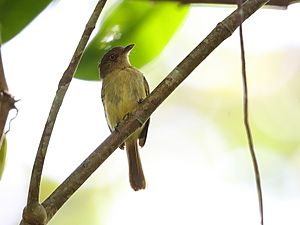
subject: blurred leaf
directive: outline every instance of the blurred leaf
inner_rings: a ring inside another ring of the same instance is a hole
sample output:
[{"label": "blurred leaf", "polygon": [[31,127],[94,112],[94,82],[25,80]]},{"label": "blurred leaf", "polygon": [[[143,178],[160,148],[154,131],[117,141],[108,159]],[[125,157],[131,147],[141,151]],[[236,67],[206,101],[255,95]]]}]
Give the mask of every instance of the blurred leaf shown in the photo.
[{"label": "blurred leaf", "polygon": [[[77,225],[99,225],[104,223],[105,216],[107,215],[109,209],[109,205],[113,196],[111,192],[112,188],[111,186],[105,186],[103,187],[89,187],[87,188],[83,187],[78,190],[62,207],[57,213],[53,219],[49,221],[48,225],[60,225],[64,224]],[[52,193],[59,184],[48,178],[43,178],[41,188],[41,199],[42,201]]]},{"label": "blurred leaf", "polygon": [[3,43],[7,42],[17,34],[37,16],[52,0],[0,0],[0,24],[2,32],[2,39]]},{"label": "blurred leaf", "polygon": [[113,46],[127,45],[133,43],[136,45],[132,52],[130,59],[133,65],[139,68],[153,60],[163,49],[176,31],[182,23],[189,10],[189,6],[184,6],[172,3],[157,3],[141,1],[123,1],[117,6],[111,12],[105,19],[100,29],[95,37],[88,46],[83,56],[80,64],[77,70],[75,77],[80,79],[89,80],[98,80],[98,71],[97,67],[99,60],[107,50],[109,48]]},{"label": "blurred leaf", "polygon": [[[251,53],[247,55],[248,72],[249,106],[249,117],[255,148],[259,151],[263,148],[268,149],[286,156],[292,156],[299,151],[300,132],[296,132],[300,129],[299,111],[300,113],[300,103],[299,99],[300,93],[299,85],[300,81],[300,66],[291,66],[291,60],[300,58],[300,51],[296,48],[285,50],[277,50],[259,55]],[[232,59],[236,58],[236,52],[226,49],[220,49],[218,55],[207,59],[198,72],[202,74],[210,74],[210,76],[196,76],[196,79],[190,77],[188,83],[188,88],[182,90],[175,100],[184,102],[186,108],[194,108],[198,110],[199,116],[204,117],[211,122],[220,130],[231,149],[236,149],[241,147],[248,149],[247,141],[243,119],[243,95],[240,68],[232,63]],[[219,64],[216,68],[215,64],[216,60]]]},{"label": "blurred leaf", "polygon": [[6,137],[4,137],[1,148],[0,149],[0,180],[1,178],[4,170],[5,164],[6,154],[7,148],[7,144]]}]

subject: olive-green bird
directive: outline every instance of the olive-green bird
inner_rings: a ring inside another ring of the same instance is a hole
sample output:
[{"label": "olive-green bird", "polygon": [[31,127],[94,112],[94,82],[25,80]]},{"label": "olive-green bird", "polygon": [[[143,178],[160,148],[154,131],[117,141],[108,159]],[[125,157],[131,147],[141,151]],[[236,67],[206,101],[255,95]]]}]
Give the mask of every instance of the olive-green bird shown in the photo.
[{"label": "olive-green bird", "polygon": [[[108,51],[103,57],[99,65],[100,75],[103,80],[102,83],[102,88],[101,95],[107,122],[111,132],[115,130],[120,121],[129,113],[133,111],[138,105],[149,93],[149,87],[147,82],[142,73],[131,65],[128,57],[131,50],[134,46],[134,43],[125,47],[115,47]],[[150,119],[148,119],[145,124],[125,140],[125,146],[127,154],[129,166],[129,178],[131,186],[135,191],[146,188],[146,184],[137,145],[137,141],[139,142],[139,146],[143,147],[146,141],[147,133]],[[119,148],[124,149],[124,143]]]}]

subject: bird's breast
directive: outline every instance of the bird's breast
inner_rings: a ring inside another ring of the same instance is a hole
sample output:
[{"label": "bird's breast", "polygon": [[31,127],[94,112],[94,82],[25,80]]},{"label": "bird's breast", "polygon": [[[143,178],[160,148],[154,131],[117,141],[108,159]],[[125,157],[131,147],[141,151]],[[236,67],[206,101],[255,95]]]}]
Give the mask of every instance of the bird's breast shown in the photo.
[{"label": "bird's breast", "polygon": [[146,97],[146,93],[144,85],[143,75],[138,71],[134,69],[126,69],[110,73],[103,81],[102,91],[103,101],[104,107],[108,123],[112,130],[113,130],[118,123],[123,119],[126,114],[134,110],[138,103],[140,99],[144,99]]}]

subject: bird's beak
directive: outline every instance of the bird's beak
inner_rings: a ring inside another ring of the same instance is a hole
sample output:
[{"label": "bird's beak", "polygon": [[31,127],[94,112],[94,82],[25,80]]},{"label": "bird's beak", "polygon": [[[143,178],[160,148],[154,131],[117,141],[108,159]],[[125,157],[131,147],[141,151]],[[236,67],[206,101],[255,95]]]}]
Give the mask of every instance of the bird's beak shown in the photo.
[{"label": "bird's beak", "polygon": [[135,45],[133,44],[131,44],[127,46],[124,48],[124,53],[126,53],[126,54],[130,52]]}]

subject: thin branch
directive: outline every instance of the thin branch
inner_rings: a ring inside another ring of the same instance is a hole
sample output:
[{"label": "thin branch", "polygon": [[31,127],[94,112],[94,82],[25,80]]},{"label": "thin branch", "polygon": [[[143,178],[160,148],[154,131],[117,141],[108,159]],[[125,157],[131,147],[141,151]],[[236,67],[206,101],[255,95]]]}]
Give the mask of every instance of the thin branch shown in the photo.
[{"label": "thin branch", "polygon": [[[265,224],[264,223],[263,202],[263,198],[261,184],[259,168],[254,148],[253,140],[249,121],[248,97],[247,77],[246,70],[245,50],[244,47],[242,23],[239,27],[240,42],[241,52],[242,72],[243,92],[243,107],[244,123],[247,136],[248,143],[252,161],[255,175],[257,194],[258,194],[259,208],[261,221],[261,225]],[[243,13],[242,8],[240,11],[240,18],[242,21]],[[241,9],[241,4],[239,0],[238,3],[239,1],[238,8],[239,9]]]},{"label": "thin branch", "polygon": [[1,50],[1,44],[0,47],[0,147],[2,144],[2,138],[5,126],[7,120],[8,114],[11,109],[15,108],[15,101],[14,99],[9,92],[7,83],[5,77],[2,59]]},{"label": "thin branch", "polygon": [[42,204],[48,213],[48,221],[72,195],[87,179],[116,149],[126,138],[145,122],[156,109],[176,88],[212,51],[234,32],[241,23],[249,17],[262,6],[268,2],[268,0],[250,0],[243,4],[241,7],[244,12],[243,21],[240,20],[239,11],[236,10],[214,28],[212,32],[171,72],[155,89],[139,106],[132,114],[118,125],[118,131],[113,132],[92,154],[85,159],[82,163]]},{"label": "thin branch", "polygon": [[[236,0],[152,0],[150,1],[159,2],[167,2],[169,1],[174,2],[178,2],[184,4],[206,4],[217,5],[215,4],[224,5],[236,5]],[[290,5],[292,4],[299,3],[300,1],[300,0],[271,0],[265,5],[269,6],[273,6],[285,9]],[[138,0],[134,0],[136,1]],[[244,0],[243,2],[245,2]]]},{"label": "thin branch", "polygon": [[2,59],[1,48],[1,44],[0,46],[0,89],[1,91],[5,91],[8,92],[8,86],[6,81],[5,76],[3,65]]},{"label": "thin branch", "polygon": [[56,119],[58,113],[61,105],[70,83],[76,70],[83,53],[93,29],[94,29],[99,16],[107,0],[99,0],[90,18],[87,23],[84,31],[68,67],[64,73],[59,83],[58,88],[51,107],[44,129],[40,142],[37,153],[32,172],[27,202],[27,206],[39,201],[39,193],[41,178],[42,171],[45,158],[48,146],[52,132]]}]

